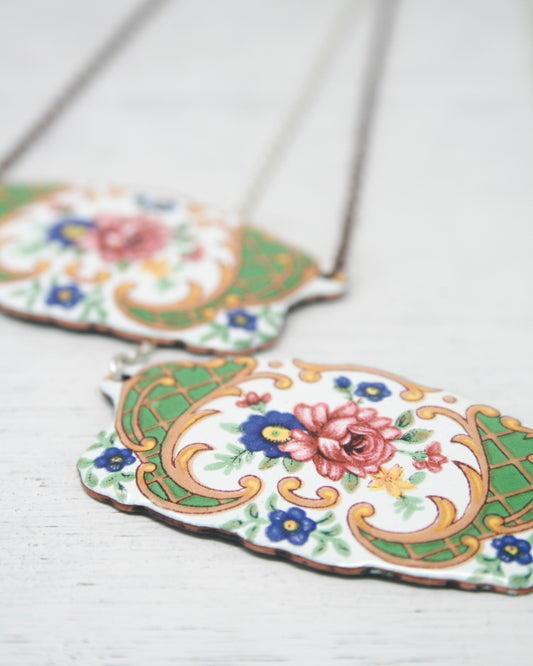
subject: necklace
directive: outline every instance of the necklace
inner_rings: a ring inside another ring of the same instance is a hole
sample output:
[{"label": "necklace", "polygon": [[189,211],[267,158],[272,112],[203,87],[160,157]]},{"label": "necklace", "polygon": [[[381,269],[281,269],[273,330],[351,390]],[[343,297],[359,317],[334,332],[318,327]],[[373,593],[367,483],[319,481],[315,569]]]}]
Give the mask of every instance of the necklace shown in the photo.
[{"label": "necklace", "polygon": [[[317,570],[348,576],[364,574],[394,578],[434,586],[456,586],[466,590],[487,589],[516,595],[533,591],[533,503],[530,496],[533,479],[533,431],[494,409],[448,392],[429,388],[391,373],[357,365],[332,365],[246,356],[194,362],[176,360],[143,366],[151,346],[145,343],[112,360],[111,371],[102,388],[115,406],[114,423],[102,431],[77,463],[82,482],[89,495],[125,511],[137,511],[189,531],[227,538],[264,555],[282,557]],[[390,22],[392,3],[384,3],[370,51],[383,54],[383,26]],[[369,71],[375,73],[380,59],[371,57]],[[355,173],[360,173],[363,157],[360,152]],[[352,190],[351,205],[356,202],[357,190]],[[367,108],[372,108],[372,95],[367,95]],[[343,227],[348,235],[352,225]]]},{"label": "necklace", "polygon": [[[116,187],[44,186],[4,186],[0,192],[0,310],[15,316],[77,330],[108,333],[134,340],[147,340],[160,345],[181,345],[192,351],[228,353],[257,350],[271,346],[279,336],[288,313],[300,304],[340,297],[346,289],[342,273],[365,159],[366,147],[387,40],[388,24],[384,17],[374,51],[370,56],[368,78],[363,88],[360,121],[355,137],[355,158],[337,253],[331,270],[324,272],[310,256],[255,228],[240,223],[251,214],[299,124],[328,71],[334,56],[348,34],[357,3],[350,0],[332,25],[299,92],[246,189],[236,213],[225,213],[185,197]],[[164,4],[164,0],[149,0],[137,8],[0,162],[0,178],[30,148],[129,38]]]}]

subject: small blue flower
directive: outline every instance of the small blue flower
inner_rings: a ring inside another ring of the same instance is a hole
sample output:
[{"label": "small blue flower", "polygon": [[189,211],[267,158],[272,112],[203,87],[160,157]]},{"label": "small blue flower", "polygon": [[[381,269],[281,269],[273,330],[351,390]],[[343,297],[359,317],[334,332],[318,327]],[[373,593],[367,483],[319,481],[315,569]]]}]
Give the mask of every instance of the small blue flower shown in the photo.
[{"label": "small blue flower", "polygon": [[228,323],[230,327],[241,328],[250,331],[255,331],[257,323],[257,317],[256,316],[246,312],[245,310],[235,310],[228,312]]},{"label": "small blue flower", "polygon": [[276,411],[270,411],[264,415],[251,415],[246,422],[242,424],[242,428],[243,434],[240,438],[240,442],[244,445],[247,450],[254,452],[262,451],[264,455],[271,458],[285,457],[289,454],[280,451],[278,447],[291,439],[291,431],[295,429],[304,430],[302,425],[292,413],[283,413]]},{"label": "small blue flower", "polygon": [[373,402],[381,401],[382,399],[391,395],[391,391],[382,383],[375,383],[361,382],[357,387],[354,393],[357,396],[366,398]]},{"label": "small blue flower", "polygon": [[172,199],[168,199],[154,198],[144,194],[139,194],[136,198],[136,203],[142,208],[146,210],[161,211],[169,211],[173,210],[176,206],[176,202]]},{"label": "small blue flower", "polygon": [[351,383],[350,379],[344,376],[338,376],[334,381],[334,383],[335,387],[343,389],[347,389],[351,387]]},{"label": "small blue flower", "polygon": [[69,218],[57,223],[48,230],[48,239],[58,241],[65,246],[73,246],[77,245],[79,239],[94,227],[94,223],[85,219]]},{"label": "small blue flower", "polygon": [[495,539],[490,543],[497,552],[497,557],[502,561],[507,563],[514,562],[524,565],[530,564],[533,560],[531,553],[531,546],[526,540],[518,539],[511,535],[507,535],[500,538]]},{"label": "small blue flower", "polygon": [[121,470],[126,466],[134,463],[136,459],[133,453],[127,449],[120,449],[116,447],[109,447],[101,455],[94,460],[94,464],[96,468],[104,468],[111,472],[116,472]]},{"label": "small blue flower", "polygon": [[48,305],[57,305],[69,309],[73,307],[86,296],[85,295],[76,284],[69,284],[71,285],[57,286],[53,287],[49,293],[45,303]]},{"label": "small blue flower", "polygon": [[309,537],[309,534],[315,530],[317,526],[314,520],[307,517],[305,511],[299,508],[291,508],[286,512],[279,510],[273,511],[268,515],[271,523],[266,529],[266,534],[270,541],[277,542],[287,539],[292,545],[302,545],[306,543]]}]

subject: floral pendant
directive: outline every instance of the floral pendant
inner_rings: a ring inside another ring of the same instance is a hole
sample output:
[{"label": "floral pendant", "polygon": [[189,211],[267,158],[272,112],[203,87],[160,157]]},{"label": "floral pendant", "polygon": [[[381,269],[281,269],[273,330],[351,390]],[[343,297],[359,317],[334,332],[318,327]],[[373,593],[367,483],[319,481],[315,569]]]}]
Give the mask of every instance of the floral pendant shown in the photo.
[{"label": "floral pendant", "polygon": [[134,340],[145,340],[164,345],[180,344],[194,351],[227,353],[263,348],[275,343],[290,309],[303,302],[335,298],[344,293],[343,277],[323,277],[313,259],[256,229],[240,225],[236,218],[191,202],[183,197],[168,199],[119,188],[47,187],[0,187],[0,309],[17,316],[79,330],[95,330]]},{"label": "floral pendant", "polygon": [[522,594],[533,589],[533,431],[492,408],[376,370],[354,366],[322,366],[296,361],[276,362],[245,357],[204,362],[171,362],[148,366],[123,382],[107,379],[102,389],[115,402],[115,424],[100,434],[78,463],[82,481],[89,494],[126,511],[139,511],[188,530],[233,538],[241,545],[267,555],[281,556],[316,569],[342,575],[372,574],[426,584]]}]

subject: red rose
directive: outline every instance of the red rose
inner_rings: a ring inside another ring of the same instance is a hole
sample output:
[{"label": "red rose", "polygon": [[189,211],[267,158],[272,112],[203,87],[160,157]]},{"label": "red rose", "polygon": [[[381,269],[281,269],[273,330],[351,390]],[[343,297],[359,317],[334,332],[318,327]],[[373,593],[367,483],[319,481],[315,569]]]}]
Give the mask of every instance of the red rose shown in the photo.
[{"label": "red rose", "polygon": [[435,473],[442,471],[442,465],[448,462],[448,459],[442,455],[441,446],[440,442],[434,442],[427,446],[425,450],[427,457],[425,461],[416,461],[412,464],[415,468],[420,470],[424,469],[428,469],[430,472]]},{"label": "red rose", "polygon": [[307,461],[312,459],[319,473],[335,481],[339,480],[348,472],[363,478],[369,473],[377,473],[382,465],[394,455],[396,448],[391,442],[401,436],[401,431],[393,426],[391,419],[379,416],[375,409],[358,407],[354,402],[350,402],[330,413],[328,406],[322,402],[312,406],[300,404],[295,407],[294,414],[307,430],[292,430],[290,441],[280,446],[280,450],[289,454],[294,460]]},{"label": "red rose", "polygon": [[78,243],[80,247],[97,250],[104,260],[111,262],[124,261],[133,261],[150,257],[165,246],[171,238],[171,229],[158,220],[141,215],[125,215],[107,214],[98,216],[94,220],[94,227],[80,238]]},{"label": "red rose", "polygon": [[240,407],[248,407],[257,405],[261,402],[267,404],[271,399],[271,394],[267,393],[261,396],[254,392],[250,392],[246,394],[243,400],[237,401],[236,405]]}]

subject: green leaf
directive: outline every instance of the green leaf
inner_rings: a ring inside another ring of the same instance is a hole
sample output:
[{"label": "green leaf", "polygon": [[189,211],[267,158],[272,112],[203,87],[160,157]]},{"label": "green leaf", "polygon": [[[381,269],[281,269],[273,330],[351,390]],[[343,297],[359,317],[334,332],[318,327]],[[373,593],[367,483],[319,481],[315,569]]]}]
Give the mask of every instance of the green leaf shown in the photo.
[{"label": "green leaf", "polygon": [[209,464],[203,468],[205,469],[203,470],[209,471],[213,471],[221,469],[225,467],[227,463],[223,462],[216,462],[214,463]]},{"label": "green leaf", "polygon": [[[317,557],[326,551],[327,547],[327,543],[324,539],[320,539],[315,547],[312,552],[312,557]],[[317,533],[312,533],[313,535]]]},{"label": "green leaf", "polygon": [[346,473],[342,478],[341,485],[346,492],[351,493],[355,491],[358,486],[360,481],[359,477],[351,473]]},{"label": "green leaf", "polygon": [[258,524],[254,524],[247,529],[245,533],[245,538],[249,541],[253,541],[255,538],[259,530],[259,526]]},{"label": "green leaf", "polygon": [[409,427],[413,424],[415,419],[414,416],[414,412],[411,410],[407,410],[401,414],[396,420],[394,425],[398,428],[405,429]]},{"label": "green leaf", "polygon": [[239,529],[243,524],[243,521],[239,520],[231,520],[227,522],[223,524],[222,524],[220,529],[227,531],[235,531]]},{"label": "green leaf", "polygon": [[247,451],[244,457],[247,464],[250,464],[252,461],[253,463],[254,456],[254,452],[250,451]]},{"label": "green leaf", "polygon": [[288,473],[294,473],[303,467],[303,462],[297,461],[292,459],[288,457],[284,457],[282,462],[283,466]]},{"label": "green leaf", "polygon": [[86,459],[84,458],[80,458],[77,464],[80,469],[84,469],[94,464],[93,460]]},{"label": "green leaf", "polygon": [[415,444],[416,443],[422,443],[428,440],[432,435],[434,431],[423,429],[413,429],[403,434],[400,439],[409,443]]},{"label": "green leaf", "polygon": [[135,478],[135,473],[121,472],[120,471],[119,477],[122,482],[130,482],[134,480]]},{"label": "green leaf", "polygon": [[86,475],[85,477],[85,481],[86,485],[92,488],[96,487],[98,484],[98,479],[96,475],[91,471],[89,470]]},{"label": "green leaf", "polygon": [[226,431],[232,434],[242,434],[242,427],[240,424],[228,423],[222,423],[221,422],[220,427]]},{"label": "green leaf", "polygon": [[264,459],[260,462],[259,467],[260,470],[264,470],[269,469],[277,465],[279,461],[279,458],[274,458],[264,457]]},{"label": "green leaf", "polygon": [[418,485],[423,482],[426,476],[426,472],[422,471],[415,473],[409,477],[408,481],[414,485]]},{"label": "green leaf", "polygon": [[351,551],[349,547],[343,540],[339,539],[333,539],[332,544],[337,553],[345,557],[349,556]]},{"label": "green leaf", "polygon": [[340,535],[342,531],[341,525],[337,524],[330,529],[326,531],[323,530],[322,533],[323,534],[327,537],[334,537]]},{"label": "green leaf", "polygon": [[226,447],[229,451],[236,455],[239,455],[241,454],[246,450],[243,448],[235,445],[230,443],[229,442],[226,446]]},{"label": "green leaf", "polygon": [[324,526],[330,523],[334,518],[335,517],[333,512],[332,511],[328,511],[323,518],[317,521],[317,523],[322,524],[320,525]]},{"label": "green leaf", "polygon": [[233,456],[226,454],[217,453],[213,455],[215,458],[224,462],[224,464],[231,464],[233,461]]},{"label": "green leaf", "polygon": [[277,494],[273,493],[267,500],[265,505],[268,512],[270,513],[277,510],[277,502],[278,498]]},{"label": "green leaf", "polygon": [[509,581],[510,586],[517,588],[523,588],[528,587],[531,577],[532,572],[530,568],[523,574],[517,574],[510,576]]},{"label": "green leaf", "polygon": [[245,511],[245,515],[251,518],[251,519],[255,519],[258,517],[259,513],[258,508],[256,503],[251,503],[246,507]]},{"label": "green leaf", "polygon": [[107,488],[115,483],[117,479],[115,474],[110,474],[110,475],[106,477],[100,482],[100,486],[103,488]]},{"label": "green leaf", "polygon": [[115,484],[115,489],[117,496],[118,499],[123,502],[127,499],[127,491],[125,487],[120,483]]}]

